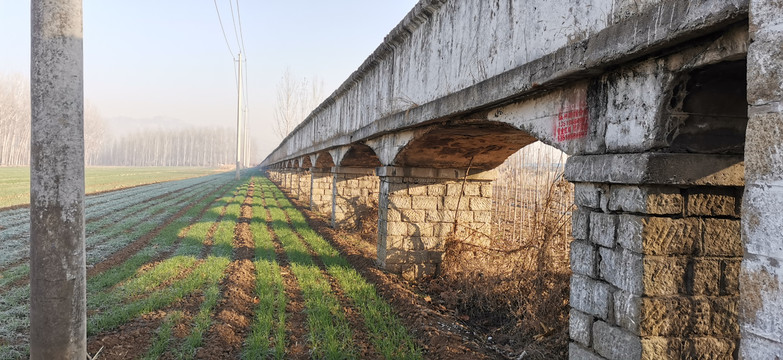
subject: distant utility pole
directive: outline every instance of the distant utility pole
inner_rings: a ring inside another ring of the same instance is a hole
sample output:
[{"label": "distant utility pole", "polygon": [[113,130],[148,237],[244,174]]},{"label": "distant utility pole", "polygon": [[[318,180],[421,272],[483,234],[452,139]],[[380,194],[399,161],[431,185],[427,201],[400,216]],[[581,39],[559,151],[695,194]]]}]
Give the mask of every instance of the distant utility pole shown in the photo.
[{"label": "distant utility pole", "polygon": [[242,130],[241,126],[242,106],[242,54],[240,50],[238,57],[238,94],[237,117],[237,140],[236,163],[236,172],[235,179],[238,180],[240,179],[240,165],[242,149],[242,143],[241,138]]},{"label": "distant utility pole", "polygon": [[30,359],[86,359],[86,290],[84,210],[85,185],[84,178],[84,135],[82,0],[33,0],[31,4],[31,133],[30,190]]}]

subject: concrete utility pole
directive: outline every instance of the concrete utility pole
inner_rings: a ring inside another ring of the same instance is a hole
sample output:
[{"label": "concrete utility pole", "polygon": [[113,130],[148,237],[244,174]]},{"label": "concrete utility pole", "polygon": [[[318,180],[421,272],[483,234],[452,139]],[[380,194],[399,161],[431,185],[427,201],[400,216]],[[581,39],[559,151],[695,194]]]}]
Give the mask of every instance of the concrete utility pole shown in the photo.
[{"label": "concrete utility pole", "polygon": [[86,284],[84,226],[84,141],[82,0],[33,0],[31,6],[31,119],[30,202],[30,359],[86,359]]},{"label": "concrete utility pole", "polygon": [[237,119],[237,140],[236,163],[236,173],[235,177],[238,181],[240,178],[240,166],[242,147],[241,135],[242,133],[241,123],[242,109],[242,55],[239,51],[238,60],[238,96]]}]

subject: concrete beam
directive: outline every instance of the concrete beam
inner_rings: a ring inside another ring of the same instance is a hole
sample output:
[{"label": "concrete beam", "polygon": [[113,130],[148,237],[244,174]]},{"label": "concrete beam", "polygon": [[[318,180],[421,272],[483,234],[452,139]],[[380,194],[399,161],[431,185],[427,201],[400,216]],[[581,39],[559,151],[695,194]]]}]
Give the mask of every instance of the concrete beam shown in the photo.
[{"label": "concrete beam", "polygon": [[572,182],[582,182],[628,184],[700,185],[717,186],[744,186],[744,164],[742,155],[671,154],[667,153],[646,153],[642,154],[618,154],[573,156],[568,159],[565,171],[565,178]]}]

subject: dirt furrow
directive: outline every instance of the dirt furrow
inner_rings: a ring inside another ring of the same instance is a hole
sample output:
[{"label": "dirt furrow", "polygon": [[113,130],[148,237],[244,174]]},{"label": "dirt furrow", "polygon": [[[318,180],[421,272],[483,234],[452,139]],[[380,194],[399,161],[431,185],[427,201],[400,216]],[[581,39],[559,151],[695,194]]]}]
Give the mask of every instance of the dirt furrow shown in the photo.
[{"label": "dirt furrow", "polygon": [[321,258],[295,229],[288,214],[286,212],[286,219],[289,226],[296,235],[300,242],[306,247],[309,254],[320,270],[322,275],[327,279],[331,287],[333,295],[335,294],[350,325],[353,332],[353,341],[359,352],[361,359],[384,359],[377,351],[370,340],[369,331],[360,312],[355,307],[352,300],[348,297],[340,286],[338,282],[328,271]]},{"label": "dirt furrow", "polygon": [[483,341],[470,332],[455,315],[428,302],[409,285],[396,275],[390,274],[378,268],[375,261],[377,256],[373,247],[355,246],[362,241],[352,234],[331,228],[330,224],[298,201],[288,199],[302,212],[311,228],[320,234],[337,249],[360,274],[374,284],[380,296],[391,304],[394,311],[413,334],[417,342],[425,352],[425,357],[429,359],[504,359],[505,357],[483,346]]},{"label": "dirt furrow", "polygon": [[304,300],[302,292],[295,277],[292,273],[290,263],[287,257],[280,241],[271,226],[272,219],[265,199],[263,199],[263,205],[266,210],[265,216],[265,220],[275,248],[276,260],[279,266],[283,280],[286,299],[286,322],[285,326],[286,332],[286,359],[309,359],[309,348],[307,340],[307,319],[305,311]]},{"label": "dirt furrow", "polygon": [[[162,230],[181,217],[194,206],[207,197],[212,196],[217,192],[223,188],[221,187],[212,191],[200,198],[193,201],[188,205],[170,217],[164,222],[151,231],[113,254],[106,259],[97,263],[92,267],[87,270],[87,276],[88,278],[99,274],[124,262],[147,246],[152,239],[159,235]],[[157,257],[152,262],[160,261],[167,258],[176,246],[182,240],[179,236],[174,245],[170,251],[161,254]],[[205,213],[210,206],[205,206],[200,213],[199,217]]]},{"label": "dirt furrow", "polygon": [[249,224],[252,217],[252,205],[254,189],[254,184],[250,183],[246,197],[241,207],[240,216],[235,227],[233,260],[226,270],[226,274],[221,283],[221,300],[214,312],[213,323],[205,337],[205,344],[197,353],[197,358],[237,358],[254,316],[255,295],[255,267],[252,261],[255,247]]}]

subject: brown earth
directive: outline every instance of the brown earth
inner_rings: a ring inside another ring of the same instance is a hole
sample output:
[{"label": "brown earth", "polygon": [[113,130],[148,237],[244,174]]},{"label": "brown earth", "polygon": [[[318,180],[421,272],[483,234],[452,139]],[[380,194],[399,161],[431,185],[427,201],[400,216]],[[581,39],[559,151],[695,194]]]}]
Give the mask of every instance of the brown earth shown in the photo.
[{"label": "brown earth", "polygon": [[[292,201],[305,214],[310,226],[336,247],[359,273],[374,284],[379,294],[391,304],[393,309],[410,331],[427,359],[502,359],[507,357],[492,349],[482,332],[468,326],[459,314],[420,292],[420,288],[378,268],[375,263],[375,246],[359,235],[332,229],[324,217],[302,208],[297,201]],[[238,358],[242,343],[249,332],[255,305],[255,270],[252,263],[253,247],[248,224],[252,210],[250,193],[243,204],[241,216],[235,229],[235,246],[234,259],[225,272],[226,276],[220,284],[222,298],[212,315],[213,323],[204,338],[204,345],[197,354],[197,358]],[[144,315],[112,331],[90,337],[87,348],[92,355],[102,348],[99,359],[127,359],[138,358],[146,354],[158,328],[168,312],[183,311],[184,317],[173,329],[175,346],[191,332],[189,326],[203,299],[203,294],[196,292],[167,309]],[[307,340],[307,322],[302,294],[280,243],[271,230],[271,218],[267,210],[265,216],[272,237],[284,284],[286,299],[286,359],[309,359],[310,355]],[[333,279],[326,272],[323,264],[317,256],[312,256],[330,281],[352,327],[361,358],[380,358],[369,339],[368,332],[361,316]],[[168,351],[162,358],[169,359],[175,356]],[[213,225],[209,238],[215,229]]]},{"label": "brown earth", "polygon": [[241,213],[235,228],[233,262],[226,268],[226,274],[221,283],[221,300],[218,304],[213,316],[213,322],[204,339],[206,343],[197,351],[197,358],[206,359],[229,358],[237,358],[254,316],[256,271],[252,259],[254,255],[254,242],[249,226],[252,215],[252,202],[255,184],[251,183],[241,209]]}]

